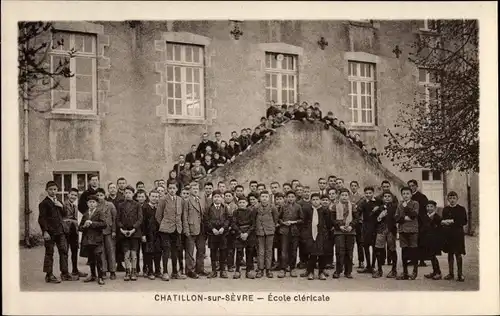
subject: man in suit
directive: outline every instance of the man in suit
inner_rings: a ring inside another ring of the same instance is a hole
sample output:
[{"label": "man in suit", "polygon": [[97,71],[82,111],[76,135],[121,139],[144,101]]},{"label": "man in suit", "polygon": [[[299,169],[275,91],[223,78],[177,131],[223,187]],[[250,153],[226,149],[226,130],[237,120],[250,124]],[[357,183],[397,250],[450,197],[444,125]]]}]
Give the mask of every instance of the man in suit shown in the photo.
[{"label": "man in suit", "polygon": [[64,230],[63,217],[63,206],[60,201],[56,198],[56,192],[59,190],[57,185],[53,180],[46,183],[46,191],[48,195],[39,205],[39,215],[38,222],[41,228],[45,242],[45,252],[43,270],[46,274],[45,281],[48,283],[59,283],[62,281],[53,275],[53,265],[54,245],[57,245],[59,256],[59,262],[62,280],[67,281],[73,280],[68,271],[68,246]]},{"label": "man in suit", "polygon": [[82,277],[86,277],[88,274],[78,271],[78,251],[79,245],[78,222],[78,212],[75,203],[78,198],[78,189],[74,188],[71,188],[68,194],[68,198],[64,201],[63,212],[63,218],[64,230],[69,247],[67,248],[71,250],[72,272],[72,276],[76,278]]},{"label": "man in suit", "polygon": [[[105,200],[114,204],[116,210],[118,210],[118,205],[124,201],[124,196],[118,194],[118,188],[116,184],[111,181],[108,185],[108,195]],[[115,238],[115,260],[117,264],[116,271],[119,272],[125,272],[125,269],[123,265],[124,256],[121,245],[119,239]],[[115,223],[116,226],[116,220]]]},{"label": "man in suit", "polygon": [[319,192],[320,196],[328,195],[328,193],[327,182],[325,178],[319,178],[318,180],[318,184]]},{"label": "man in suit", "polygon": [[[195,182],[190,183],[191,191],[191,195],[186,202],[186,207],[182,215],[183,232],[186,237],[186,266],[187,276],[195,279],[199,278],[199,275],[208,276],[208,274],[204,269],[203,263],[205,255],[205,246],[206,242],[204,222],[205,210],[199,197],[199,184]],[[196,264],[194,257],[194,250],[196,246]]]},{"label": "man in suit", "polygon": [[[426,227],[428,223],[424,223],[430,221],[429,217],[428,217],[426,208],[428,201],[426,195],[420,192],[418,186],[418,182],[414,179],[407,181],[407,183],[412,192],[411,200],[418,202],[419,206],[418,220],[419,226],[419,234],[422,227]],[[423,267],[427,266],[424,261],[424,257],[425,251],[424,246],[419,238],[418,244],[419,244],[417,252],[418,252],[419,262],[419,266]]]},{"label": "man in suit", "polygon": [[184,170],[185,162],[186,162],[185,157],[182,153],[180,156],[179,154],[179,160],[174,166],[172,170],[175,170],[178,178],[182,170]]},{"label": "man in suit", "polygon": [[209,146],[213,149],[216,149],[216,144],[212,141],[208,139],[209,134],[205,132],[205,133],[202,134],[202,142],[198,145],[197,152],[198,156],[201,157],[199,156],[203,157],[204,154],[207,146]]},{"label": "man in suit", "polygon": [[99,176],[96,174],[92,174],[94,175],[90,175],[88,188],[82,193],[78,202],[78,209],[81,214],[83,214],[88,210],[87,201],[88,197],[97,193],[96,189],[97,190],[99,186]]},{"label": "man in suit", "polygon": [[167,194],[165,198],[159,201],[155,216],[158,223],[159,223],[158,238],[160,242],[162,252],[163,268],[162,281],[169,281],[169,276],[167,267],[170,254],[171,254],[172,270],[172,279],[185,279],[184,275],[178,273],[177,266],[179,252],[182,230],[183,200],[176,195],[177,190],[177,186],[176,182],[168,182]]}]

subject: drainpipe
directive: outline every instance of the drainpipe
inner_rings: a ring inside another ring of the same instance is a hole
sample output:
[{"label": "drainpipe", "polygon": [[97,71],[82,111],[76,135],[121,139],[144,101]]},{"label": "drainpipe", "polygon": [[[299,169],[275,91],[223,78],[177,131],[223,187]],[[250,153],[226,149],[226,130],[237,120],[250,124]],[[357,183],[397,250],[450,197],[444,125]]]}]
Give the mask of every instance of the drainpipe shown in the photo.
[{"label": "drainpipe", "polygon": [[[31,211],[29,205],[29,160],[28,137],[29,125],[28,121],[29,117],[29,95],[28,90],[29,86],[27,80],[24,84],[23,106],[24,114],[23,131],[24,157],[23,162],[24,160],[24,217],[25,223],[24,238],[24,242],[26,247],[31,247],[30,236],[30,215]],[[27,41],[26,45],[26,49],[28,49],[29,41]],[[27,68],[27,64],[25,67]]]}]

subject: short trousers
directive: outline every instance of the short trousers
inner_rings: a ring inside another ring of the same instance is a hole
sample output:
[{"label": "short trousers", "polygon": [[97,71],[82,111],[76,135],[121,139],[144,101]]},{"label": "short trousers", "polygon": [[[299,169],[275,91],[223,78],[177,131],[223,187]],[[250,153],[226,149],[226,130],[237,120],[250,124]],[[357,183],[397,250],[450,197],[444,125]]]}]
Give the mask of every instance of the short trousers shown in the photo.
[{"label": "short trousers", "polygon": [[385,249],[386,244],[389,251],[395,251],[396,249],[396,234],[393,233],[389,231],[385,231],[381,233],[377,233],[376,237],[375,248],[384,249]]},{"label": "short trousers", "polygon": [[123,238],[121,241],[121,243],[122,249],[124,253],[130,250],[133,251],[137,251],[139,248],[139,239],[137,238]]},{"label": "short trousers", "polygon": [[408,233],[400,232],[399,235],[400,247],[403,248],[407,247],[410,248],[417,248],[418,246],[418,233]]}]

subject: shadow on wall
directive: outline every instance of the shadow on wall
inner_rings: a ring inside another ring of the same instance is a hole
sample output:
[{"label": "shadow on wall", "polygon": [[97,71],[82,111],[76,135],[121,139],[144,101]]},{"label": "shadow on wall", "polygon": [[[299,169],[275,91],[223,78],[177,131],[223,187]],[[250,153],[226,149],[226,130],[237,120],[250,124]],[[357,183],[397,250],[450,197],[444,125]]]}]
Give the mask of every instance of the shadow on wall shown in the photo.
[{"label": "shadow on wall", "polygon": [[406,183],[365,153],[339,132],[333,129],[326,130],[323,123],[300,122],[292,121],[277,130],[274,135],[269,136],[259,144],[252,145],[251,149],[247,150],[232,163],[219,168],[202,180],[201,184],[211,180],[215,185],[219,181],[229,182],[233,178],[246,187],[252,179],[269,185],[270,182],[275,181],[282,183],[297,179],[303,184],[311,186],[313,192],[317,187],[317,181],[319,177],[326,177],[333,175],[343,178],[347,186],[350,181],[357,180],[361,187],[369,185],[378,187],[383,179],[391,181],[394,193]]}]

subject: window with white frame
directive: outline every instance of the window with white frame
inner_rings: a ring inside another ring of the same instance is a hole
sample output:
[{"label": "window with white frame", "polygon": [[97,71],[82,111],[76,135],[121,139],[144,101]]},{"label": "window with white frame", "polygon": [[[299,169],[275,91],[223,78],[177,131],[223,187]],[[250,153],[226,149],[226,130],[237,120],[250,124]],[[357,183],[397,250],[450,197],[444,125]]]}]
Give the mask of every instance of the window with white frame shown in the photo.
[{"label": "window with white frame", "polygon": [[439,95],[440,85],[437,74],[436,72],[426,68],[419,68],[419,78],[418,95],[418,99],[422,105],[424,105],[427,112],[429,112],[431,107],[437,106],[439,101]]},{"label": "window with white frame", "polygon": [[293,55],[276,53],[266,52],[266,63],[265,67],[266,85],[266,102],[268,103],[274,101],[278,104],[285,104],[290,105],[297,102],[297,79],[298,75],[297,56]]},{"label": "window with white frame", "polygon": [[77,188],[80,194],[84,192],[87,189],[91,174],[92,175],[99,175],[99,172],[53,172],[53,179],[58,186],[57,198],[63,202],[66,200],[68,195],[71,188]]},{"label": "window with white frame", "polygon": [[[95,114],[97,111],[97,82],[96,35],[92,34],[64,32],[54,32],[52,49],[50,55],[51,71],[55,70],[69,58],[69,66],[72,76],[68,78],[64,77],[57,78],[59,84],[55,88],[51,90],[51,105],[54,112],[84,114]],[[53,87],[56,82],[52,79]],[[62,42],[62,45],[57,45],[58,42]],[[72,58],[69,57],[71,51]]]},{"label": "window with white frame", "polygon": [[167,116],[172,118],[191,119],[199,119],[204,117],[204,51],[202,46],[173,43],[168,42],[167,47],[166,60]]},{"label": "window with white frame", "polygon": [[444,206],[444,180],[443,173],[438,171],[433,170],[423,169],[422,172],[422,191],[429,199],[437,202],[438,206]]},{"label": "window with white frame", "polygon": [[439,25],[439,21],[434,19],[425,19],[420,21],[420,29],[424,31],[430,31],[437,32],[438,30]]},{"label": "window with white frame", "polygon": [[375,64],[362,62],[348,61],[349,96],[351,115],[351,121],[352,125],[369,126],[375,125],[375,104],[376,100],[375,93]]}]

